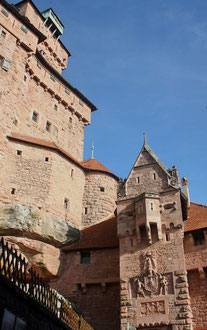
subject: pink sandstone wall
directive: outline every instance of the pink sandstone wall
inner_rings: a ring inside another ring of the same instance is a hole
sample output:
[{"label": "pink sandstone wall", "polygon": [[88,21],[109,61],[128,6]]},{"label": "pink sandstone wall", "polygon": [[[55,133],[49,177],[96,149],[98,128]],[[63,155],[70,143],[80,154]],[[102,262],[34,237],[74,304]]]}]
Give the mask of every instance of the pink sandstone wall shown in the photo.
[{"label": "pink sandstone wall", "polygon": [[95,172],[89,171],[91,172],[86,172],[85,189],[84,187],[83,205],[82,226],[84,227],[89,225],[94,224],[114,214],[116,208],[117,192],[117,181],[111,176],[107,174],[99,172]]},{"label": "pink sandstone wall", "polygon": [[73,251],[66,253],[59,279],[52,283],[53,287],[66,297],[70,298],[79,306],[81,311],[86,319],[95,329],[106,330],[110,329],[119,330],[119,268],[119,254],[118,249],[114,249],[103,249],[91,250],[91,260],[90,264],[80,264],[80,255],[81,251]]}]

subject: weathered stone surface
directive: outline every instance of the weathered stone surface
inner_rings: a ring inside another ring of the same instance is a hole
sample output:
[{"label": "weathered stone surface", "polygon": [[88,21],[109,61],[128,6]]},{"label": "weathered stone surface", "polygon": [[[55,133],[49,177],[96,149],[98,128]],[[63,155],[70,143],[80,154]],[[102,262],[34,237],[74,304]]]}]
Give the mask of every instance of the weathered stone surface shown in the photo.
[{"label": "weathered stone surface", "polygon": [[80,238],[80,231],[73,227],[67,222],[55,216],[38,209],[23,205],[5,206],[5,204],[0,206],[0,234],[2,235],[23,236],[28,238],[37,239],[44,242],[49,243],[55,246],[60,246],[64,244],[71,244],[77,242]]}]

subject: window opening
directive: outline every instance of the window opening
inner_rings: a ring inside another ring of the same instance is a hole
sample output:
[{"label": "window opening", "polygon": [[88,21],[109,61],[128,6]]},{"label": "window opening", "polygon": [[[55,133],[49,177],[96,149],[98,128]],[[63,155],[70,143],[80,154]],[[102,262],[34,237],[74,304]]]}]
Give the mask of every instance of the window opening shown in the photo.
[{"label": "window opening", "polygon": [[9,70],[11,63],[11,61],[7,59],[3,59],[2,64],[1,65],[4,70],[7,71]]},{"label": "window opening", "polygon": [[64,201],[64,208],[67,209],[69,208],[69,200],[65,198]]},{"label": "window opening", "polygon": [[84,104],[83,101],[80,99],[79,98],[79,103],[83,108]]},{"label": "window opening", "polygon": [[91,260],[91,258],[90,251],[81,251],[80,254],[80,263],[83,264],[90,264]]},{"label": "window opening", "polygon": [[69,122],[72,123],[72,117],[69,117]]},{"label": "window opening", "polygon": [[18,123],[18,122],[16,118],[14,118],[13,123],[16,127]]},{"label": "window opening", "polygon": [[57,112],[58,107],[55,103],[54,108]]},{"label": "window opening", "polygon": [[53,126],[53,136],[57,138],[58,136],[58,130],[56,126]]},{"label": "window opening", "polygon": [[137,183],[140,183],[140,177],[137,177],[136,180]]},{"label": "window opening", "polygon": [[21,156],[22,155],[22,151],[21,150],[17,150],[17,155]]},{"label": "window opening", "polygon": [[100,187],[100,191],[103,192],[105,191],[105,188],[104,187]]},{"label": "window opening", "polygon": [[24,82],[28,81],[27,80],[27,76],[25,74],[24,76]]},{"label": "window opening", "polygon": [[157,224],[150,224],[150,229],[151,233],[152,243],[154,243],[158,241],[158,233]]},{"label": "window opening", "polygon": [[45,157],[45,162],[49,162],[49,157]]},{"label": "window opening", "polygon": [[34,111],[32,115],[32,120],[37,123],[38,119],[38,113]]},{"label": "window opening", "polygon": [[46,128],[45,126],[46,131],[50,132],[51,130],[51,124],[48,120],[46,123]]},{"label": "window opening", "polygon": [[67,87],[65,87],[65,92],[70,95],[70,89]]},{"label": "window opening", "polygon": [[56,79],[54,75],[52,74],[50,74],[50,79],[55,82]]},{"label": "window opening", "polygon": [[133,239],[130,239],[130,244],[132,248],[133,246]]},{"label": "window opening", "polygon": [[153,173],[153,179],[156,180],[156,173]]},{"label": "window opening", "polygon": [[166,241],[170,241],[170,234],[168,233],[166,233]]},{"label": "window opening", "polygon": [[27,33],[27,27],[24,25],[23,26],[22,24],[21,29],[24,33]]},{"label": "window opening", "polygon": [[204,244],[205,240],[204,232],[202,230],[198,230],[193,232],[192,233],[194,240],[194,244],[195,246]]},{"label": "window opening", "polygon": [[40,70],[42,67],[42,66],[40,62],[38,60],[37,62],[37,66]]},{"label": "window opening", "polygon": [[73,177],[74,173],[74,169],[71,169],[71,177]]},{"label": "window opening", "polygon": [[8,13],[6,9],[2,7],[1,12],[7,17],[8,17]]},{"label": "window opening", "polygon": [[153,203],[149,203],[151,204],[151,210],[155,209],[153,207]]},{"label": "window opening", "polygon": [[6,32],[3,30],[2,29],[1,36],[3,39],[6,37]]},{"label": "window opening", "polygon": [[14,195],[15,195],[16,191],[16,189],[14,188],[11,189],[11,194]]},{"label": "window opening", "polygon": [[88,208],[86,206],[84,209],[84,214],[87,215],[88,213]]}]

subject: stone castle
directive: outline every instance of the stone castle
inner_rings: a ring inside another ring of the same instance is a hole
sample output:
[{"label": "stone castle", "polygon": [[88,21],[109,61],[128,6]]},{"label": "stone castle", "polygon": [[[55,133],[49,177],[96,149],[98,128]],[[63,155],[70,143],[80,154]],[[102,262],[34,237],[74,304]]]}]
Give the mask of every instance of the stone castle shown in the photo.
[{"label": "stone castle", "polygon": [[181,190],[177,168],[169,169],[161,162],[148,145],[145,137],[143,146],[125,183],[94,158],[83,161],[84,127],[91,123],[91,112],[98,110],[96,106],[62,76],[62,70],[66,69],[70,53],[60,40],[64,28],[63,24],[51,8],[41,13],[31,0],[23,0],[13,6],[4,0],[0,0],[0,109],[1,113],[0,132],[0,232],[10,244],[20,251],[37,272],[64,296],[78,305],[83,315],[96,330],[155,329],[181,330],[199,328],[207,329],[207,207],[190,202],[187,179],[183,177]]}]

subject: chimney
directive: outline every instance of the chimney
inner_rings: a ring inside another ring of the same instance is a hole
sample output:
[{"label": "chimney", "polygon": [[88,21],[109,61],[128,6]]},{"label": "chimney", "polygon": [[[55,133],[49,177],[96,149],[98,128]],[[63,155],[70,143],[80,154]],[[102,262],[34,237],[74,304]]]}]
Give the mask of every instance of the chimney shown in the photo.
[{"label": "chimney", "polygon": [[183,192],[183,193],[187,199],[188,207],[189,209],[190,207],[190,197],[189,193],[188,182],[186,177],[183,177],[181,181],[182,182]]}]

